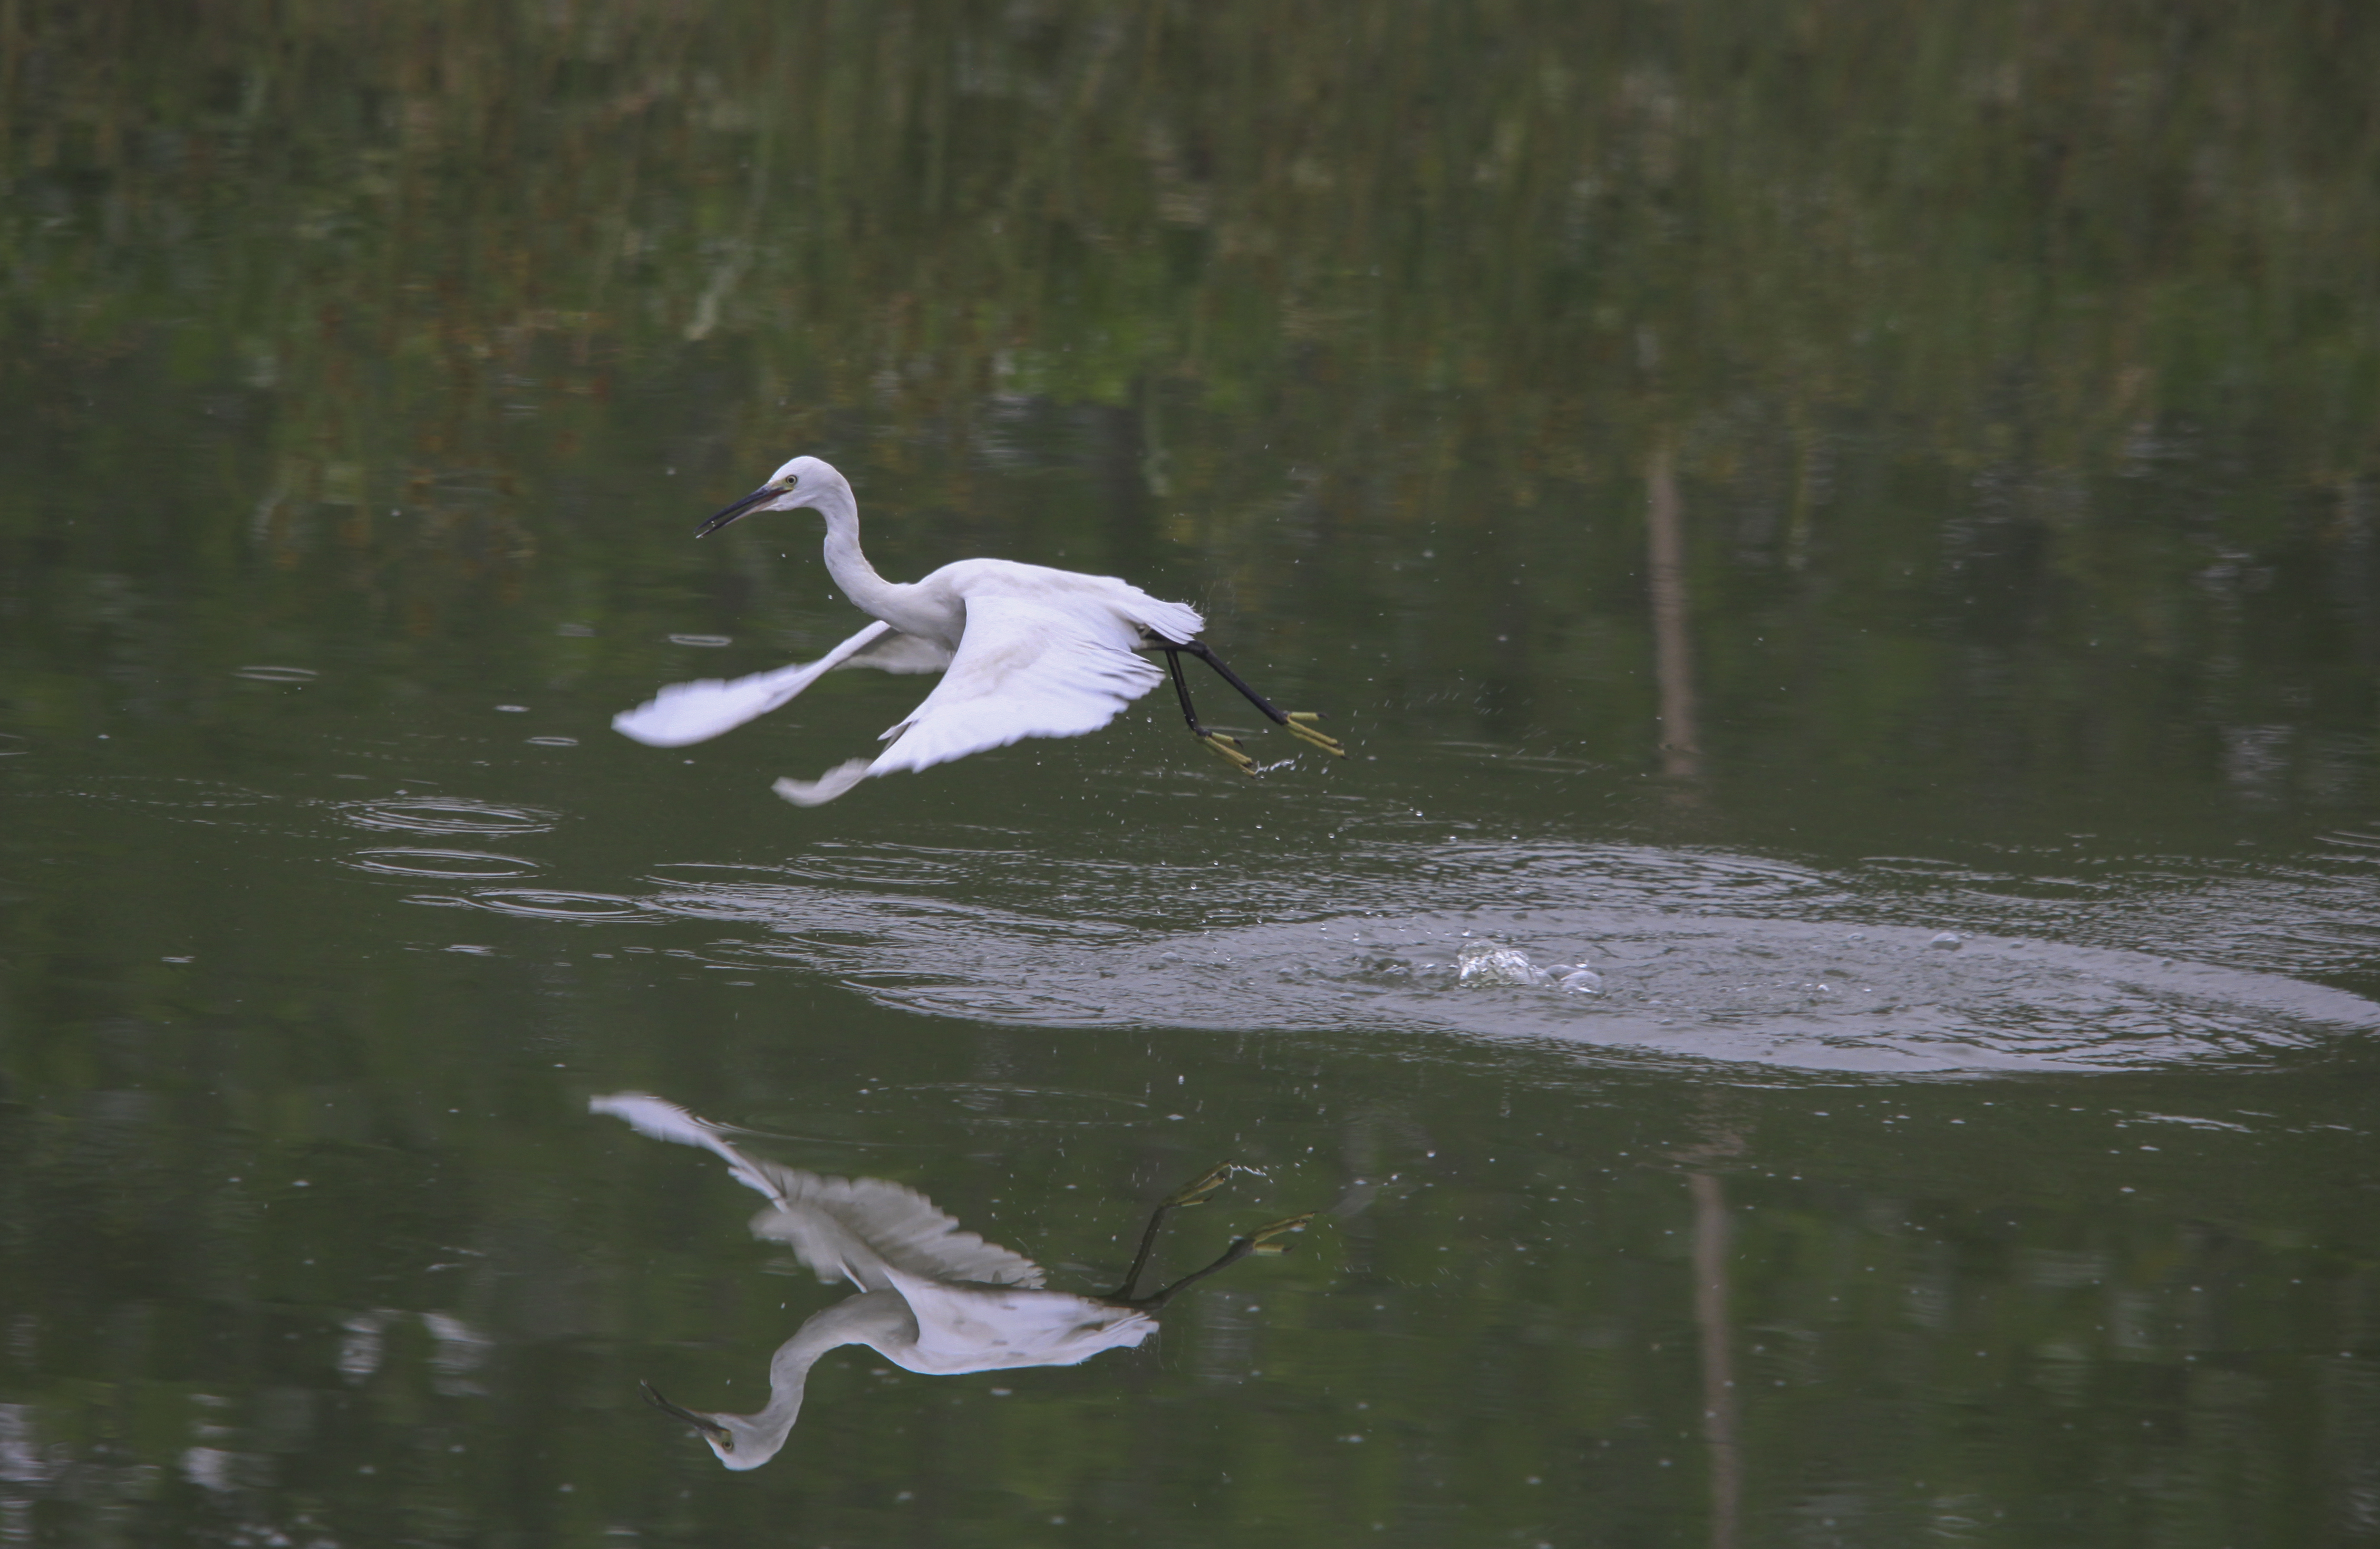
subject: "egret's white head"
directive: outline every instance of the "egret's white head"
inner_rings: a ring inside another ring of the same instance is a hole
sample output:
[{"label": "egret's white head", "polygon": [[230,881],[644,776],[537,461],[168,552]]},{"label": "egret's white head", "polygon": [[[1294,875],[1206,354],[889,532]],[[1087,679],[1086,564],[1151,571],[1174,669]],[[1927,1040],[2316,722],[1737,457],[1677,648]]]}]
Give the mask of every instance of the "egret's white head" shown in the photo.
[{"label": "egret's white head", "polygon": [[771,1460],[781,1449],[792,1427],[792,1417],[776,1421],[760,1415],[731,1414],[692,1410],[673,1403],[647,1384],[642,1386],[648,1399],[655,1407],[694,1427],[726,1468],[739,1472],[755,1469]]},{"label": "egret's white head", "polygon": [[704,536],[757,511],[789,510],[832,501],[838,494],[844,503],[850,499],[849,484],[832,465],[815,457],[798,456],[781,465],[762,486],[715,513],[698,531],[697,537]]}]

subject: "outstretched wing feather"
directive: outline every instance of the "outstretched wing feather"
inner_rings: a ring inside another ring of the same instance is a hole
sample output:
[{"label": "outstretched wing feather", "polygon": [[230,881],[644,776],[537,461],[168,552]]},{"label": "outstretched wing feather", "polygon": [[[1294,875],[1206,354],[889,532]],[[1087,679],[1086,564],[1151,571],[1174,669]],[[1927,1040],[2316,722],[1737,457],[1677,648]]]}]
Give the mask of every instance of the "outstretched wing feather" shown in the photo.
[{"label": "outstretched wing feather", "polygon": [[886,734],[893,745],[868,768],[870,774],[925,768],[1029,738],[1085,735],[1108,724],[1124,707],[1165,679],[1162,671],[1133,649],[1139,640],[1136,626],[1110,613],[1090,614],[1024,597],[970,595],[965,628],[959,649],[942,680],[908,717]]},{"label": "outstretched wing feather", "polygon": [[[902,645],[905,636],[877,643],[892,630],[880,620],[858,632],[813,663],[795,665],[731,680],[703,679],[664,687],[648,702],[613,717],[613,730],[650,746],[681,747],[718,736],[787,703],[829,671],[844,665],[889,665],[894,671],[932,671],[930,665],[908,665],[922,660],[916,647]],[[938,653],[930,642],[916,642]]]}]

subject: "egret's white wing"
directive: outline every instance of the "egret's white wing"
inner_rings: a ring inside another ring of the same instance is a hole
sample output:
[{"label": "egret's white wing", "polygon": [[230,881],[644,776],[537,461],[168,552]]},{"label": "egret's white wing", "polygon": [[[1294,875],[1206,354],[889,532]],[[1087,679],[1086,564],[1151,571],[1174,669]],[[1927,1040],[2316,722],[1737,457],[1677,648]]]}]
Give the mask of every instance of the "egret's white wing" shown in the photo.
[{"label": "egret's white wing", "polygon": [[893,745],[870,764],[870,775],[928,767],[1031,737],[1076,737],[1102,727],[1128,704],[1164,680],[1163,671],[1135,651],[1139,630],[1111,612],[1069,608],[1063,597],[1047,600],[977,594],[966,599],[966,621],[960,646],[943,679],[909,716],[884,735]]},{"label": "egret's white wing", "polygon": [[772,789],[784,799],[800,806],[819,806],[838,798],[871,773],[870,760],[862,758],[847,761],[831,770],[816,781],[798,781],[783,776],[773,783]]},{"label": "egret's white wing", "polygon": [[1026,1287],[1039,1287],[1043,1272],[1031,1261],[968,1231],[915,1190],[885,1179],[828,1177],[762,1160],[747,1164],[768,1179],[774,1204],[753,1218],[754,1235],[784,1243],[824,1281],[847,1280],[863,1290],[887,1289],[894,1274],[926,1278]]},{"label": "egret's white wing", "polygon": [[948,663],[948,654],[932,642],[893,633],[890,625],[879,621],[853,636],[815,662],[790,665],[730,680],[705,679],[664,687],[651,701],[613,718],[613,729],[650,746],[682,747],[715,737],[789,702],[827,672],[844,665],[867,665],[895,672],[930,672]]},{"label": "egret's white wing", "polygon": [[[834,799],[866,778],[899,770],[917,770],[1028,738],[1079,736],[1102,727],[1132,701],[1164,681],[1164,672],[1136,652],[1143,626],[1119,613],[1109,599],[1087,607],[1071,592],[1029,596],[976,592],[965,595],[965,622],[961,642],[941,683],[911,714],[883,735],[893,745],[873,761],[850,761],[811,782],[779,779],[772,787],[782,798],[810,807]],[[1195,624],[1195,611],[1179,608]]]},{"label": "egret's white wing", "polygon": [[917,1330],[913,1348],[895,1357],[904,1367],[933,1375],[1026,1367],[1077,1364],[1108,1348],[1138,1346],[1158,1324],[1149,1312],[1048,1290],[948,1285],[895,1272],[892,1283],[907,1302]]}]

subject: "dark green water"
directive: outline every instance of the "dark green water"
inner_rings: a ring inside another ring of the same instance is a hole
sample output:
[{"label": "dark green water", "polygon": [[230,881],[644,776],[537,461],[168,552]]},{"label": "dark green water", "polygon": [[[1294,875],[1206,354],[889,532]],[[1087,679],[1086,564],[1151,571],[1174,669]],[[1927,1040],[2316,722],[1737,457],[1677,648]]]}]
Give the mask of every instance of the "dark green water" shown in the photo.
[{"label": "dark green water", "polygon": [[[0,1544],[2325,1544],[2380,1542],[2380,25],[2353,5],[1113,6],[20,4],[0,18]],[[854,629],[805,513],[692,542],[694,525],[797,450],[846,471],[888,576],[979,553],[1118,574],[1200,606],[1233,664],[1353,747],[1249,782],[1195,747],[1161,693],[1089,738],[1026,743],[797,811],[768,790],[868,750],[925,680],[848,673],[729,738],[662,752],[606,728],[661,684],[808,657]],[[737,1475],[639,1396],[755,1409],[777,1344],[839,1296],[745,1227],[757,1201],[718,1163],[586,1111],[631,1089],[766,1132],[756,1153],[907,1185],[1075,1291],[1111,1287],[1153,1201],[1227,1156],[1251,1167],[1164,1242],[1177,1274],[1263,1221],[1318,1211],[1291,1255],[1245,1262],[1167,1307],[1154,1338],[1077,1365],[929,1378],[853,1348],[821,1360],[783,1454]],[[1446,966],[1483,939],[1601,972],[1602,994],[1457,982]]]}]

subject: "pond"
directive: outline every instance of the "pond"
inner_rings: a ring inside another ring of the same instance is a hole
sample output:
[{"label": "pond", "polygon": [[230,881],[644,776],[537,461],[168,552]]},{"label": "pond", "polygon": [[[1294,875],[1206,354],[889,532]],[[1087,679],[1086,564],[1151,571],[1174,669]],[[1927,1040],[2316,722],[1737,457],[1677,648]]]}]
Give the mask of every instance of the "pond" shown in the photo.
[{"label": "pond", "polygon": [[[33,1],[0,20],[0,1543],[454,1544],[2352,1544],[2380,1541],[2380,28],[2316,0],[2235,9],[1657,1],[1375,7],[563,2],[473,7]],[[1117,575],[1196,608],[1236,670],[1346,744],[1336,760],[1204,686],[1199,707],[1266,767],[1254,778],[1197,747],[1163,687],[1088,737],[1027,740],[799,808],[771,793],[874,748],[933,680],[844,671],[724,737],[657,749],[609,725],[663,686],[811,660],[866,622],[830,581],[808,510],[693,531],[798,451],[850,477],[874,563],[898,579],[974,555]]]}]

